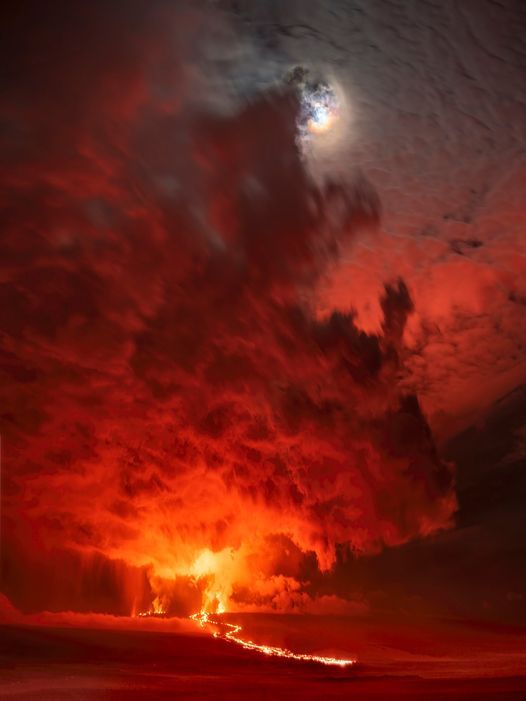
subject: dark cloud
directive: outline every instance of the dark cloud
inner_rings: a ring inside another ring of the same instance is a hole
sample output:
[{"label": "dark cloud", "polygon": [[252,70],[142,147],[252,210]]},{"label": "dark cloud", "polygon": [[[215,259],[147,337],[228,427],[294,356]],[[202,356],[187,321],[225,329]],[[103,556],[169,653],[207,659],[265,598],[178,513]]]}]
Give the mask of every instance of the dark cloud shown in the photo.
[{"label": "dark cloud", "polygon": [[[2,170],[4,233],[2,241],[2,381],[5,522],[7,590],[21,606],[47,606],[44,593],[37,601],[18,584],[33,570],[56,592],[49,606],[77,606],[87,589],[108,594],[88,598],[93,609],[118,611],[130,604],[129,574],[115,575],[114,560],[135,573],[139,599],[145,595],[140,573],[148,572],[149,589],[167,605],[186,610],[198,595],[227,599],[236,593],[239,605],[312,606],[312,596],[303,591],[302,574],[331,568],[341,543],[357,553],[370,553],[448,527],[455,502],[450,466],[440,460],[417,398],[400,383],[404,367],[404,334],[414,303],[401,279],[380,292],[381,326],[375,334],[358,329],[354,312],[318,314],[317,287],[345,244],[379,221],[379,197],[363,176],[351,182],[313,180],[296,141],[297,97],[287,87],[271,89],[228,115],[190,97],[191,76],[201,85],[189,46],[199,41],[200,15],[187,7],[176,13],[167,6],[136,3],[110,10],[103,5],[56,6],[56,17],[42,21],[42,9],[28,4],[12,10],[10,31],[24,41],[11,47],[15,74],[1,108],[6,124],[19,128],[19,139],[8,138],[9,165]],[[76,562],[101,575],[98,581],[89,574],[78,595],[42,575],[47,562],[54,569],[63,567],[75,582]],[[287,550],[295,555],[288,569],[283,564]],[[118,587],[125,591],[118,607],[114,604]]]}]

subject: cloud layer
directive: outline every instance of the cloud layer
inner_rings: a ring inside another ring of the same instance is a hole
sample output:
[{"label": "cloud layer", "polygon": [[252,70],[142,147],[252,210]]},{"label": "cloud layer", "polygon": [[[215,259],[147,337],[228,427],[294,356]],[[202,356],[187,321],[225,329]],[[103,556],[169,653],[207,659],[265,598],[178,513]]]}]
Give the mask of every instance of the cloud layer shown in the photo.
[{"label": "cloud layer", "polygon": [[[303,591],[315,572],[331,569],[339,545],[365,554],[446,528],[455,505],[451,467],[440,461],[416,395],[404,386],[404,336],[415,305],[397,270],[378,295],[379,327],[374,334],[358,329],[353,311],[319,310],[318,286],[347,243],[378,224],[380,205],[367,179],[313,181],[296,140],[297,101],[293,91],[278,87],[233,110],[198,94],[205,84],[193,47],[206,23],[199,14],[136,3],[130,9],[62,8],[53,24],[23,12],[12,17],[14,35],[25,38],[16,54],[17,73],[2,105],[7,160],[2,173],[4,227],[0,303],[4,312],[1,345],[6,590],[13,596],[33,566],[40,573],[65,563],[64,579],[76,580],[75,556],[91,571],[109,560],[127,572],[98,588],[122,589],[122,601],[142,600],[146,586],[173,611],[184,611],[203,598],[211,606],[312,609],[312,595]],[[54,608],[59,608],[64,582],[55,582]],[[96,600],[98,609],[112,609],[116,597]],[[18,604],[36,607],[35,601],[20,594]]]}]

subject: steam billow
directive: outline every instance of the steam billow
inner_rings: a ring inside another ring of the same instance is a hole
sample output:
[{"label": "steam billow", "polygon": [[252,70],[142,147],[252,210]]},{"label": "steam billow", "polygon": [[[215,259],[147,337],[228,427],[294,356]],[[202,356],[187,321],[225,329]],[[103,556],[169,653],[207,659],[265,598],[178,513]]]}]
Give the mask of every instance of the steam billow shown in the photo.
[{"label": "steam billow", "polygon": [[[330,309],[321,316],[317,302],[319,285],[338,261],[343,244],[379,223],[379,198],[362,176],[348,182],[312,180],[298,144],[298,129],[316,132],[335,118],[338,108],[329,84],[311,85],[304,76],[276,87],[227,114],[195,101],[176,46],[157,51],[163,34],[158,26],[144,28],[145,41],[139,45],[116,31],[118,49],[104,45],[100,59],[83,64],[85,87],[80,105],[75,66],[64,65],[51,53],[56,94],[44,120],[38,104],[46,91],[21,85],[28,95],[24,121],[46,153],[15,152],[2,186],[13,204],[5,223],[1,246],[4,265],[2,358],[7,380],[3,383],[4,525],[6,593],[18,608],[183,615],[237,610],[318,611],[329,601],[347,605],[330,591],[330,574],[342,550],[357,557],[427,535],[447,525],[454,506],[450,467],[440,461],[417,398],[402,388],[405,325],[414,308],[408,289],[395,272],[381,299],[383,322],[378,334],[366,334],[356,326],[351,298],[346,313]],[[29,571],[39,590],[20,585]]]}]

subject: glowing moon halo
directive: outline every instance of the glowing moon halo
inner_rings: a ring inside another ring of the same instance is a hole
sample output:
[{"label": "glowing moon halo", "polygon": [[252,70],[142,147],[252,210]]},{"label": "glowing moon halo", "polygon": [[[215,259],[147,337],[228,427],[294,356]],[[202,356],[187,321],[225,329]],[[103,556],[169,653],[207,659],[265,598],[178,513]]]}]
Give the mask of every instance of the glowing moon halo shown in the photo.
[{"label": "glowing moon halo", "polygon": [[340,101],[333,85],[328,81],[321,79],[313,80],[306,69],[297,69],[292,81],[297,87],[300,105],[300,109],[298,121],[298,128],[300,136],[308,139],[309,135],[320,135],[331,130],[340,116]]},{"label": "glowing moon halo", "polygon": [[313,114],[307,123],[307,127],[310,132],[316,134],[320,134],[326,132],[333,126],[336,116],[330,109],[322,105],[314,107]]}]

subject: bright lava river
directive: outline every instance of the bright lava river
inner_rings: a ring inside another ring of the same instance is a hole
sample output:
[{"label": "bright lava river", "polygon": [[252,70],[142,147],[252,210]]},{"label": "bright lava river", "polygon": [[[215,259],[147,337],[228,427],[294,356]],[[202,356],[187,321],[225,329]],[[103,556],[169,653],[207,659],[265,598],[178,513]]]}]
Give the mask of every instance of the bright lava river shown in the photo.
[{"label": "bright lava river", "polygon": [[345,667],[355,664],[357,660],[351,659],[344,659],[300,653],[295,653],[287,649],[283,648],[258,644],[250,640],[244,640],[237,635],[243,630],[241,626],[228,623],[208,614],[203,611],[192,615],[190,618],[198,623],[203,629],[208,623],[218,628],[213,634],[214,637],[224,639],[235,643],[246,649],[255,650],[266,655],[292,659],[307,662],[313,662],[325,665]]}]

